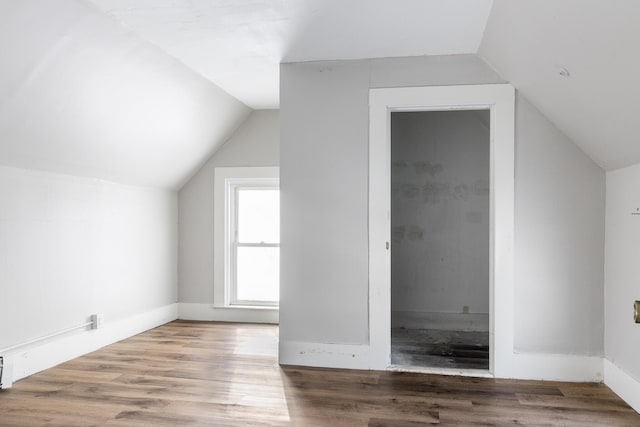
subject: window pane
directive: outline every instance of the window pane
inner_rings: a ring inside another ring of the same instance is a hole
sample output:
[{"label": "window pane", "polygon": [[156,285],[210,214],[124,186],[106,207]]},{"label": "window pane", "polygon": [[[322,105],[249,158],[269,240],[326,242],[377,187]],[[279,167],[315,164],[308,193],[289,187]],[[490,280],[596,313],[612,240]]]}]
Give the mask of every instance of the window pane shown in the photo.
[{"label": "window pane", "polygon": [[264,189],[238,188],[238,242],[245,243],[279,243],[280,228],[279,225],[279,212],[280,208],[279,199],[279,190],[275,189]]},{"label": "window pane", "polygon": [[279,248],[275,247],[237,247],[237,275],[236,279],[237,299],[243,301],[254,301],[275,302],[279,302]]}]

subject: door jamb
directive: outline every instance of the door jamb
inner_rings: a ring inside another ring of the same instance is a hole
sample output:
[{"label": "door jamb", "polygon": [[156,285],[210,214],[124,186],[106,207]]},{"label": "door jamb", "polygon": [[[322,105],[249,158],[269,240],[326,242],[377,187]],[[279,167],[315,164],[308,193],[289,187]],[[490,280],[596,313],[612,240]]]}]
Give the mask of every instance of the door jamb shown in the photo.
[{"label": "door jamb", "polygon": [[390,241],[390,177],[391,149],[390,115],[392,111],[429,111],[490,109],[490,342],[490,372],[494,377],[511,378],[513,369],[514,317],[514,226],[515,209],[514,142],[515,127],[514,118],[515,90],[510,84],[442,86],[369,89],[369,95],[369,345],[370,369],[390,370],[391,312]]}]

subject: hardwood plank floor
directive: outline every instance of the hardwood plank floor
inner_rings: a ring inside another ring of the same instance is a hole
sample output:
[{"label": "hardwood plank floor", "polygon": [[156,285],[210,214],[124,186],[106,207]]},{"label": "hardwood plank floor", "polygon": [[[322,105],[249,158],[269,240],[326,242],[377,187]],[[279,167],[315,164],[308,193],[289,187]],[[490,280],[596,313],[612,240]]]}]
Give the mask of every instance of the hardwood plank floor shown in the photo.
[{"label": "hardwood plank floor", "polygon": [[391,337],[391,361],[392,365],[415,367],[434,367],[487,370],[489,369],[489,332],[399,328],[392,328]]},{"label": "hardwood plank floor", "polygon": [[399,427],[437,425],[460,426],[514,425],[549,426],[640,426],[640,416],[602,384],[585,384],[450,377],[410,373],[338,370],[279,366],[277,362],[277,327],[266,325],[207,323],[176,321],[107,347],[17,382],[12,389],[0,392],[0,426],[140,426],[211,425],[284,426],[395,426]]}]

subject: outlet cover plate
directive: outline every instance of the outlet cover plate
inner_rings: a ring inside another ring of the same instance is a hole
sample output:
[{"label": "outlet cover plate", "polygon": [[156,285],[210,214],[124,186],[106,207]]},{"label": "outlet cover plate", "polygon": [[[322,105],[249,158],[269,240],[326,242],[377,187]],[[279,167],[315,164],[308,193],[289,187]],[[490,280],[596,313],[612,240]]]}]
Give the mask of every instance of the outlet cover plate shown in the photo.
[{"label": "outlet cover plate", "polygon": [[13,379],[12,362],[11,357],[5,356],[1,356],[2,360],[2,365],[0,369],[0,389],[6,389],[11,388],[13,383]]},{"label": "outlet cover plate", "polygon": [[100,314],[93,314],[91,317],[91,321],[93,322],[92,329],[99,329],[103,327],[104,325],[104,314],[98,313]]}]

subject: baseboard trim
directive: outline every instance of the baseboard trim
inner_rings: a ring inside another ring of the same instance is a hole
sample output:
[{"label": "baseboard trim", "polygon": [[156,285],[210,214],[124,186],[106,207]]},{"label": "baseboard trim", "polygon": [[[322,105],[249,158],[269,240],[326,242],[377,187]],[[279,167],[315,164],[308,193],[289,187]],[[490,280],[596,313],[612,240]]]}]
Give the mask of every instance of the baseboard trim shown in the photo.
[{"label": "baseboard trim", "polygon": [[224,308],[216,307],[211,304],[185,303],[178,303],[178,319],[184,320],[207,321],[239,322],[279,324],[279,310],[271,308]]},{"label": "baseboard trim", "polygon": [[105,346],[122,340],[177,319],[177,303],[158,308],[110,323],[107,318],[103,328],[83,331],[43,343],[8,352],[5,356],[5,365],[7,376],[3,378],[3,388],[10,388],[13,382],[99,349]]},{"label": "baseboard trim", "polygon": [[[577,382],[603,382],[603,358],[596,356],[582,356],[574,355],[514,353],[513,358],[513,374],[511,378],[520,379]],[[279,347],[279,364],[284,365],[291,365],[348,369],[370,369],[370,354],[368,345],[352,345],[286,341],[281,341]],[[391,366],[387,370],[398,370],[398,366]],[[479,376],[488,376],[484,372]],[[474,372],[468,374],[474,377]],[[422,371],[421,367],[415,370]]]},{"label": "baseboard trim", "polygon": [[596,356],[588,356],[556,354],[514,353],[513,358],[513,378],[522,379],[576,382],[602,382],[604,375],[603,361],[602,357]]},{"label": "baseboard trim", "polygon": [[632,407],[636,412],[640,413],[640,381],[630,375],[607,359],[604,359],[604,383],[615,393]]},{"label": "baseboard trim", "polygon": [[279,346],[279,363],[282,365],[289,365],[319,367],[332,368],[370,370],[369,351],[369,345],[363,345],[330,344],[306,342],[280,341]]},{"label": "baseboard trim", "polygon": [[459,331],[468,331],[489,332],[489,314],[485,313],[454,313],[432,312],[400,311],[392,311],[391,315],[392,317],[391,323],[393,328],[422,329],[448,330]]}]

